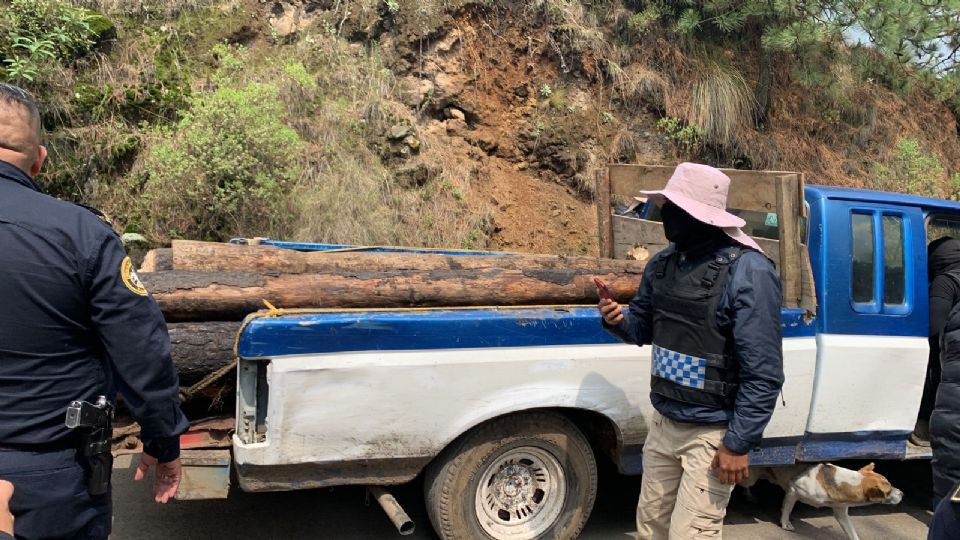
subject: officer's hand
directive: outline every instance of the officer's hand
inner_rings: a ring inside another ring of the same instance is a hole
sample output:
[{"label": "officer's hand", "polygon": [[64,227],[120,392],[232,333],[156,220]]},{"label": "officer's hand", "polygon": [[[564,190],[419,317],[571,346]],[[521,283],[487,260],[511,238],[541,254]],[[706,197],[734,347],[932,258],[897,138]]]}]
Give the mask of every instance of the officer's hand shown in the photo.
[{"label": "officer's hand", "polygon": [[180,484],[182,473],[181,459],[177,458],[176,460],[163,464],[159,464],[157,459],[143,452],[133,480],[140,481],[144,479],[151,466],[156,465],[156,470],[154,482],[154,495],[155,501],[162,504],[166,504],[170,499],[174,497]]},{"label": "officer's hand", "polygon": [[0,480],[0,531],[13,535],[13,527],[14,521],[9,509],[9,504],[14,492],[14,485],[8,481]]},{"label": "officer's hand", "polygon": [[734,485],[747,479],[749,475],[749,454],[740,455],[731,451],[721,444],[714,458],[710,468],[721,482],[728,485]]},{"label": "officer's hand", "polygon": [[623,320],[622,307],[615,301],[608,299],[601,299],[598,305],[598,307],[606,323],[614,326],[620,324]]}]

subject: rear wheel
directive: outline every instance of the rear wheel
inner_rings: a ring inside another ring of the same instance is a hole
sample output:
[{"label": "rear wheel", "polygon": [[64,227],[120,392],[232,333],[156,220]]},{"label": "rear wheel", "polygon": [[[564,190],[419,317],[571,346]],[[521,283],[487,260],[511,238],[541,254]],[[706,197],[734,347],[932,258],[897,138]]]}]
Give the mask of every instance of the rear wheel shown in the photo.
[{"label": "rear wheel", "polygon": [[519,414],[496,419],[473,430],[448,448],[427,470],[425,486],[427,509],[433,526],[443,540],[533,540],[546,539],[571,540],[577,537],[588,519],[595,500],[597,485],[596,462],[587,440],[576,426],[559,414],[538,412]]}]

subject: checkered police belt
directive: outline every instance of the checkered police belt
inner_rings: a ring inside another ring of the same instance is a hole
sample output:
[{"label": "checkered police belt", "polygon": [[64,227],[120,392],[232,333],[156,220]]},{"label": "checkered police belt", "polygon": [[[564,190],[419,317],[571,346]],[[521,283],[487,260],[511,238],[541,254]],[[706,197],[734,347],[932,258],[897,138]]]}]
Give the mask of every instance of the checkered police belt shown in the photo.
[{"label": "checkered police belt", "polygon": [[708,360],[684,354],[653,345],[652,371],[653,375],[673,382],[682,386],[702,390],[706,389],[706,371]]}]

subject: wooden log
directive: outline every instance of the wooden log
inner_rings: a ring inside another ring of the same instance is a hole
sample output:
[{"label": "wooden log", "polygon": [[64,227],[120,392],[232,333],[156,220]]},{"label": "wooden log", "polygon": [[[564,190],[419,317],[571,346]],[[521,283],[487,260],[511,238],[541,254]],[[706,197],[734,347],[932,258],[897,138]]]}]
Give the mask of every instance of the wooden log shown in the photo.
[{"label": "wooden log", "polygon": [[374,272],[464,270],[559,270],[608,268],[612,271],[642,271],[642,265],[632,261],[619,261],[591,257],[515,254],[499,256],[460,256],[437,254],[376,253],[362,252],[303,252],[270,246],[252,246],[205,242],[175,240],[172,249],[172,269],[178,271],[219,272],[272,272],[294,274],[348,272]]},{"label": "wooden log", "polygon": [[316,274],[293,274],[224,272],[206,273],[178,271],[145,273],[140,278],[157,300],[168,321],[237,320],[264,307],[264,299],[279,308],[386,308],[464,306],[588,304],[597,303],[598,297],[592,277],[597,276],[605,281],[616,298],[627,302],[637,289],[643,269],[626,271],[606,266],[586,269],[550,269],[506,270],[502,269],[369,272],[356,271]]},{"label": "wooden log", "polygon": [[138,271],[139,272],[152,272],[173,270],[173,253],[171,248],[159,248],[148,251]]},{"label": "wooden log", "polygon": [[234,348],[235,340],[241,326],[241,322],[205,322],[191,323],[172,323],[168,325],[171,343],[171,353],[180,377],[180,385],[185,387],[195,384],[211,373],[230,363],[234,358]]}]

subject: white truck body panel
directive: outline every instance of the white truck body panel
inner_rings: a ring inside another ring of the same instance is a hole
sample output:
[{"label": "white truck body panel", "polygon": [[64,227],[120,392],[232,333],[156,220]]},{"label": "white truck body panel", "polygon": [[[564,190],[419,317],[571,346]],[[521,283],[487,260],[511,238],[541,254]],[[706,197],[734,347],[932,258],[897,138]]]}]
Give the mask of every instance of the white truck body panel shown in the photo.
[{"label": "white truck body panel", "polygon": [[[928,339],[921,337],[840,335],[821,334],[817,337],[819,357],[813,389],[813,403],[807,428],[810,433],[893,432],[908,432],[914,429],[923,388],[929,352]],[[882,391],[896,388],[896,392]]]},{"label": "white truck body panel", "polygon": [[[653,409],[649,399],[650,347],[618,344],[343,353],[272,358],[268,369],[269,401],[265,442],[235,445],[235,460],[241,464],[270,465],[434,456],[458,436],[491,418],[528,409],[561,408],[589,410],[603,415],[615,422],[622,446],[642,445]],[[815,339],[811,338],[784,339],[784,359],[787,383],[767,432],[768,437],[801,437],[806,427],[816,362]]]}]

